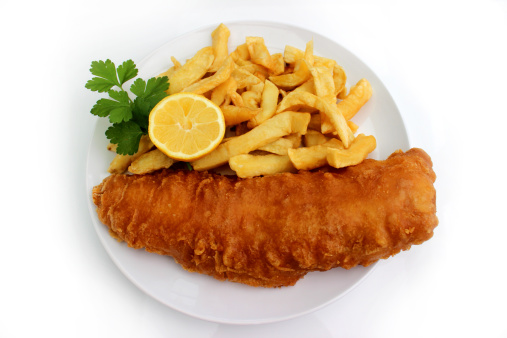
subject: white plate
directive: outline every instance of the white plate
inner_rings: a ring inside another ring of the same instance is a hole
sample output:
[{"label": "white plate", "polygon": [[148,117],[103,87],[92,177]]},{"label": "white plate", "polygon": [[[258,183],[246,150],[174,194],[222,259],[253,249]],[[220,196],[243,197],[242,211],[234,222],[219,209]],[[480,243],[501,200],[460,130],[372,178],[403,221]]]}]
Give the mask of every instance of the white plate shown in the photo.
[{"label": "white plate", "polygon": [[[310,273],[293,287],[273,289],[256,288],[229,282],[220,282],[208,276],[186,272],[170,258],[132,249],[110,237],[107,229],[98,219],[91,196],[92,188],[108,176],[107,168],[114,155],[106,150],[107,140],[104,133],[108,126],[106,119],[99,119],[89,149],[86,172],[87,176],[86,186],[91,216],[98,235],[109,255],[122,272],[138,287],[146,293],[169,307],[195,317],[215,322],[239,324],[256,324],[280,321],[308,313],[325,306],[343,296],[372,272],[374,265],[346,270],[338,268],[330,271]],[[362,78],[368,79],[373,87],[373,96],[353,119],[360,127],[359,132],[374,135],[377,140],[377,149],[369,156],[378,159],[384,159],[397,149],[407,150],[409,146],[408,139],[401,116],[392,98],[378,77],[361,61],[345,48],[325,37],[302,28],[275,23],[259,22],[231,22],[225,24],[230,28],[229,51],[244,42],[246,36],[262,36],[271,52],[283,52],[285,44],[303,49],[309,40],[314,39],[314,54],[336,59],[347,73],[349,86]],[[146,79],[162,72],[171,66],[170,56],[174,56],[181,61],[188,59],[199,49],[211,43],[210,34],[216,26],[196,30],[173,39],[152,53],[138,64],[139,76]]]}]

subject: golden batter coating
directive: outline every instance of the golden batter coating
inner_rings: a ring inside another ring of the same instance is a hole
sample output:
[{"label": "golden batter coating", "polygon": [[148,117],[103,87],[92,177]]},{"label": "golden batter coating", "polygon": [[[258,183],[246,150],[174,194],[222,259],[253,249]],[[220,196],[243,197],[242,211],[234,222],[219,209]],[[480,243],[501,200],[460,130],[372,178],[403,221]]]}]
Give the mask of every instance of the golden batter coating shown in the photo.
[{"label": "golden batter coating", "polygon": [[203,172],[165,170],[145,175],[111,175],[93,189],[93,198],[100,220],[110,228],[111,234],[134,248],[144,248],[148,251],[171,256],[187,270],[206,274],[218,279],[238,282],[254,286],[273,287],[293,285],[309,271],[326,270],[336,267],[351,268],[358,265],[366,266],[382,258],[387,258],[431,238],[438,221],[436,214],[436,194],[433,184],[436,178],[430,157],[421,149],[414,148],[405,153],[397,151],[384,161],[367,159],[358,165],[342,169],[312,172],[286,173],[263,177],[241,179]]}]

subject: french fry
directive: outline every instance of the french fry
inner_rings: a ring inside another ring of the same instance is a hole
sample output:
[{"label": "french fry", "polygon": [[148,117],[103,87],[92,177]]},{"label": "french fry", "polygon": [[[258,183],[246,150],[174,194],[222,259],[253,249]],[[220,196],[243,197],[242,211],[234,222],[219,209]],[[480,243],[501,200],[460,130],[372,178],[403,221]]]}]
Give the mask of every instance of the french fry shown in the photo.
[{"label": "french fry", "polygon": [[[301,146],[302,142],[302,135],[299,133],[295,133],[282,137],[292,142],[292,148],[297,148]],[[307,131],[308,133],[308,130]]]},{"label": "french fry", "polygon": [[284,54],[284,61],[288,64],[294,64],[296,61],[304,58],[304,52],[301,50],[293,46],[287,45],[286,44],[284,51],[283,56]]},{"label": "french fry", "polygon": [[352,143],[348,149],[342,149],[328,148],[326,157],[329,165],[336,168],[340,168],[358,164],[362,162],[376,147],[376,139],[372,136],[366,136],[363,134],[359,134]]},{"label": "french fry", "polygon": [[211,72],[216,72],[222,65],[225,60],[228,56],[228,39],[230,35],[230,32],[226,25],[222,23],[211,33],[212,39],[212,47],[214,56],[214,60],[209,70]]},{"label": "french fry", "polygon": [[317,67],[324,67],[329,69],[333,69],[334,65],[336,65],[336,61],[328,58],[317,56],[315,56],[314,66]]},{"label": "french fry", "polygon": [[274,84],[267,79],[264,83],[264,87],[262,92],[261,101],[260,108],[261,106],[261,111],[251,119],[248,123],[248,128],[252,129],[270,118],[275,114],[277,108],[279,92],[278,88]]},{"label": "french fry", "polygon": [[[238,90],[237,89],[237,85],[236,81],[232,76],[225,81],[216,87],[211,91],[211,98],[210,98],[212,102],[219,106],[223,105],[229,92]],[[230,103],[225,103],[228,104]]]},{"label": "french fry", "polygon": [[301,92],[301,91],[310,93],[316,95],[315,85],[314,82],[313,78],[310,78],[310,79],[302,84],[298,87],[293,90],[292,92],[296,93]]},{"label": "french fry", "polygon": [[343,100],[338,103],[338,108],[346,120],[350,120],[359,110],[372,96],[372,88],[368,80],[364,79],[360,79],[357,84],[351,87],[347,96]]},{"label": "french fry", "polygon": [[[328,137],[318,131],[308,129],[306,134],[304,136],[304,143],[305,147],[309,147],[325,143],[326,142],[331,138],[329,137]],[[312,117],[315,116],[319,116],[317,115],[312,115]]]},{"label": "french fry", "polygon": [[112,174],[120,174],[125,172],[131,163],[135,160],[140,156],[151,149],[154,145],[153,144],[147,135],[143,135],[140,140],[138,150],[134,155],[123,155],[117,154],[112,161],[107,171]]},{"label": "french fry", "polygon": [[277,86],[283,89],[292,89],[302,84],[309,79],[311,75],[308,63],[303,59],[297,61],[295,71],[290,74],[286,74],[275,76],[270,76],[269,79],[272,82]]},{"label": "french fry", "polygon": [[230,55],[237,64],[240,60],[245,61],[249,60],[250,59],[250,55],[246,43],[243,44],[239,45],[238,45],[234,52],[233,51]]},{"label": "french fry", "polygon": [[342,142],[334,138],[333,138],[321,144],[309,147],[305,147],[294,149],[288,149],[288,155],[291,161],[295,168],[299,170],[309,170],[317,168],[323,166],[327,164],[327,160],[328,148],[344,149]]},{"label": "french fry", "polygon": [[263,66],[268,69],[273,69],[273,61],[271,56],[266,46],[262,37],[246,37],[246,42],[250,56],[252,62],[259,65]]},{"label": "french fry", "polygon": [[239,68],[249,72],[255,76],[261,79],[262,83],[263,79],[267,78],[269,74],[269,70],[265,67],[261,65],[255,64],[250,61],[246,61],[244,62],[238,63]]},{"label": "french fry", "polygon": [[[167,76],[168,78],[172,78],[171,77],[175,71],[175,67],[173,66],[171,67],[164,72],[159,74],[155,77],[160,77]],[[165,91],[168,92],[169,92],[169,90]]]},{"label": "french fry", "polygon": [[171,60],[173,63],[175,70],[181,67],[182,66],[180,62],[173,56],[171,56]]},{"label": "french fry", "polygon": [[352,121],[350,120],[348,120],[347,123],[352,132],[355,134],[359,127],[359,126]]},{"label": "french fry", "polygon": [[288,154],[288,150],[293,148],[294,143],[289,139],[284,138],[280,138],[271,143],[266,145],[262,147],[259,147],[258,150],[260,150],[279,155],[286,155]]},{"label": "french fry", "polygon": [[[232,102],[234,106],[239,107],[244,107],[244,103],[242,98],[241,95],[238,94],[236,90],[234,90],[230,89],[227,94]],[[242,120],[241,122],[243,122]]]},{"label": "french fry", "polygon": [[333,68],[333,79],[335,92],[335,96],[337,96],[341,93],[345,91],[346,94],[346,90],[345,87],[347,78],[344,69],[340,66],[336,64],[335,64]]},{"label": "french fry", "polygon": [[214,59],[213,51],[211,47],[205,47],[200,50],[190,59],[183,65],[178,67],[174,66],[175,70],[169,78],[170,80],[170,85],[168,91],[169,94],[177,93],[196,82],[204,76],[208,70]]},{"label": "french fry", "polygon": [[314,48],[313,39],[306,44],[306,48],[304,54],[304,59],[307,63],[309,67],[313,67],[314,63],[314,56],[313,52]]},{"label": "french fry", "polygon": [[[337,104],[337,109],[346,120],[350,120],[370,98],[372,95],[372,89],[370,83],[365,79],[361,79],[357,84],[351,87],[348,95],[342,100]],[[333,126],[329,124],[322,124],[322,133],[328,133],[333,131]]]},{"label": "french fry", "polygon": [[279,75],[285,72],[285,64],[282,53],[276,53],[271,55],[272,59],[272,66],[270,70],[270,75]]},{"label": "french fry", "polygon": [[117,144],[109,143],[107,146],[107,150],[111,151],[116,152],[117,146]]},{"label": "french fry", "polygon": [[237,68],[232,72],[231,77],[235,79],[237,83],[237,88],[240,89],[261,83],[261,79],[254,75],[250,72],[243,68]]},{"label": "french fry", "polygon": [[229,56],[223,63],[219,70],[213,75],[209,77],[204,78],[182,90],[182,92],[192,92],[196,94],[203,94],[215,88],[219,85],[227,80],[230,76],[235,67],[235,63]]},{"label": "french fry", "polygon": [[264,89],[265,84],[265,80],[258,84],[249,86],[245,89],[248,91],[251,91],[259,93],[261,96]]},{"label": "french fry", "polygon": [[[290,64],[294,64],[297,60],[304,59],[305,55],[305,51],[303,51],[293,46],[286,45],[284,51],[284,59],[286,63]],[[328,68],[333,68],[337,61],[324,57],[314,55],[314,66],[324,66]]]},{"label": "french fry", "polygon": [[153,172],[157,170],[171,167],[175,160],[170,158],[163,153],[159,149],[155,149],[150,151],[143,154],[133,161],[128,168],[128,171],[134,174],[145,174]]},{"label": "french fry", "polygon": [[227,163],[231,157],[242,154],[246,154],[265,145],[270,143],[283,136],[295,133],[305,134],[310,118],[310,114],[306,113],[284,112],[273,117],[250,131],[231,140],[225,143],[220,144],[216,149],[207,155],[193,162],[191,167],[199,171],[212,169]]},{"label": "french fry", "polygon": [[242,122],[250,120],[254,116],[260,112],[260,108],[253,109],[248,107],[239,107],[235,105],[226,105],[221,107],[224,117],[226,126],[236,125]]},{"label": "french fry", "polygon": [[292,93],[286,96],[278,106],[277,113],[289,110],[303,106],[314,108],[325,114],[338,134],[346,149],[354,139],[354,135],[347,124],[341,112],[337,109],[337,105],[331,104],[319,97],[306,92],[299,92],[297,93]]},{"label": "french fry", "polygon": [[241,95],[245,106],[254,109],[259,108],[259,107],[261,100],[262,94],[258,92],[254,91],[244,91]]},{"label": "french fry", "polygon": [[313,67],[310,69],[314,82],[315,91],[316,95],[331,103],[336,103],[335,85],[333,77],[333,70],[325,67]]},{"label": "french fry", "polygon": [[230,158],[229,163],[231,169],[235,171],[238,177],[245,178],[266,175],[271,175],[284,172],[294,172],[296,171],[289,158],[287,155],[282,156],[274,154],[262,155],[241,154]]}]

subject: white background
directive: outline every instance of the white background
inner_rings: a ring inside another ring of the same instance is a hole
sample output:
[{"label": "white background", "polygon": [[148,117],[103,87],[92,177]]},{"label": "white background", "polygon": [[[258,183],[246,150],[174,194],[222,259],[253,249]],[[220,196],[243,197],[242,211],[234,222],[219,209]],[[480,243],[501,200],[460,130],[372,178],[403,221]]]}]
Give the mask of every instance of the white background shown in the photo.
[{"label": "white background", "polygon": [[[477,337],[507,337],[506,217],[507,197],[505,124],[507,87],[507,1],[262,1],[109,1],[105,0],[51,1],[0,1],[1,62],[0,83],[2,141],[1,171],[3,200],[0,233],[0,337],[30,337],[48,335],[55,337]],[[437,206],[440,223],[432,240],[379,264],[371,276],[344,298],[314,313],[280,323],[252,326],[231,326],[194,319],[170,309],[145,295],[123,276],[106,253],[93,228],[87,206],[84,169],[87,149],[96,119],[88,112],[98,96],[85,89],[90,61],[109,58],[117,62],[131,58],[136,62],[170,39],[195,28],[240,19],[266,20],[296,25],[320,33],[343,45],[369,65],[386,84],[402,113],[412,146],[424,148],[432,157],[437,177]]]}]

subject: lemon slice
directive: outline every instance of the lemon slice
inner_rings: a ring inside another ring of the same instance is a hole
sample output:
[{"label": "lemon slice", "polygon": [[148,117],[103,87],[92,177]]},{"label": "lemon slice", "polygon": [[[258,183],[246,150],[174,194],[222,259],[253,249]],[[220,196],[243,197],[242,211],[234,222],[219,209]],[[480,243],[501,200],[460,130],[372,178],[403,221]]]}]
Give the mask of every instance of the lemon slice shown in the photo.
[{"label": "lemon slice", "polygon": [[178,93],[169,96],[160,101],[152,110],[149,117],[149,123],[148,132],[151,140],[156,147],[168,156],[174,159],[184,161],[192,161],[201,157],[209,153],[219,145],[223,138],[225,133],[225,123],[223,114],[219,107],[203,96],[191,93]]}]

